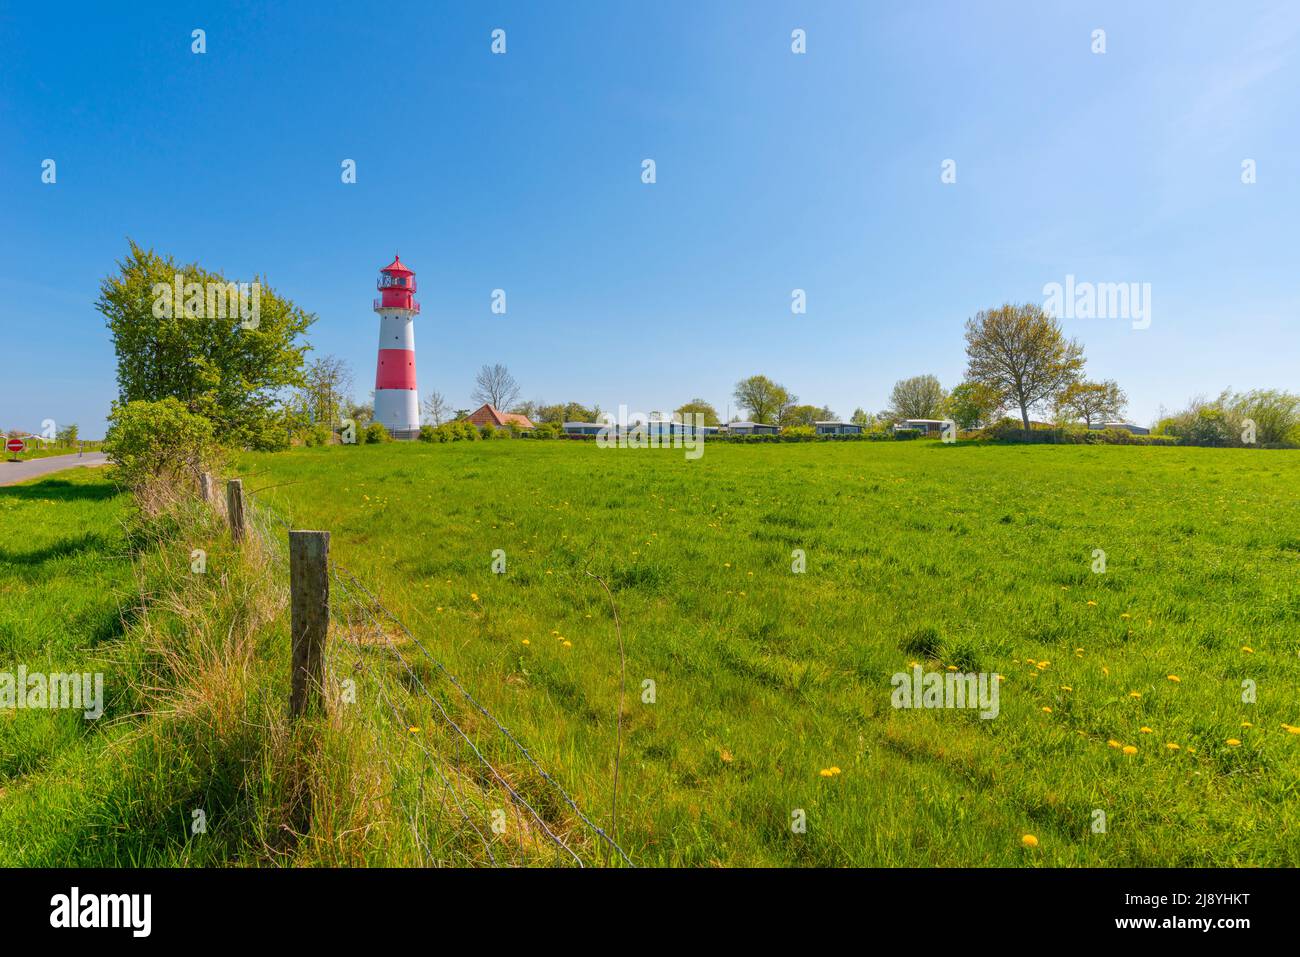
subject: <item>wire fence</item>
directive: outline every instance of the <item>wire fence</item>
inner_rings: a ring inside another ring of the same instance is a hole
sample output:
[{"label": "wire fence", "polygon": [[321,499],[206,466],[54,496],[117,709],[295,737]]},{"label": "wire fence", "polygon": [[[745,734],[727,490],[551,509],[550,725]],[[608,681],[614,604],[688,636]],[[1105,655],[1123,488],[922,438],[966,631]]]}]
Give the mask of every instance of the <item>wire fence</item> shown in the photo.
[{"label": "wire fence", "polygon": [[[348,703],[349,716],[365,727],[390,774],[393,804],[401,809],[415,849],[426,865],[541,866],[635,865],[609,833],[586,814],[553,773],[547,770],[530,750],[358,576],[330,558],[330,628],[325,650],[326,700]],[[278,574],[288,579],[288,518],[269,503],[245,491],[245,534],[256,538]]]}]

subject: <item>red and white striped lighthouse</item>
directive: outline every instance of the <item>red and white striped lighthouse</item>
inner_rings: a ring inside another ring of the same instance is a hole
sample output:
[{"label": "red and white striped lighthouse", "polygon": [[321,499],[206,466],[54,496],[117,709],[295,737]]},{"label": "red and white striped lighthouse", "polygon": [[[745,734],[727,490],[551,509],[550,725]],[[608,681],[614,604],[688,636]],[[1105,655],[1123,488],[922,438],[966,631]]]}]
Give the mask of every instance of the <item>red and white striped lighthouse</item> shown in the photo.
[{"label": "red and white striped lighthouse", "polygon": [[374,301],[374,311],[380,315],[380,328],[374,406],[375,421],[382,423],[394,438],[416,438],[419,427],[419,407],[416,378],[413,319],[421,310],[413,298],[416,287],[414,273],[395,256],[394,262],[381,270],[377,286],[382,296]]}]

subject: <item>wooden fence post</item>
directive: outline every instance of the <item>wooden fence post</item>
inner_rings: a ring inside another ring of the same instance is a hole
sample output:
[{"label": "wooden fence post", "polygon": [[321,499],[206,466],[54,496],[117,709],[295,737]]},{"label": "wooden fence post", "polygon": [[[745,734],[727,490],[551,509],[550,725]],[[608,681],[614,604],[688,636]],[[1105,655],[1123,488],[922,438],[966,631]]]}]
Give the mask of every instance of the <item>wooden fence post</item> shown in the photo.
[{"label": "wooden fence post", "polygon": [[291,649],[292,671],[290,706],[290,718],[297,718],[321,708],[323,686],[323,653],[329,625],[329,582],[328,565],[329,531],[290,530],[289,535],[289,558],[291,601]]},{"label": "wooden fence post", "polygon": [[227,489],[227,511],[233,542],[238,543],[243,541],[245,530],[244,500],[243,496],[242,481],[237,479],[228,480]]},{"label": "wooden fence post", "polygon": [[200,474],[200,491],[202,501],[206,504],[211,504],[213,497],[213,484],[211,474],[205,471]]}]

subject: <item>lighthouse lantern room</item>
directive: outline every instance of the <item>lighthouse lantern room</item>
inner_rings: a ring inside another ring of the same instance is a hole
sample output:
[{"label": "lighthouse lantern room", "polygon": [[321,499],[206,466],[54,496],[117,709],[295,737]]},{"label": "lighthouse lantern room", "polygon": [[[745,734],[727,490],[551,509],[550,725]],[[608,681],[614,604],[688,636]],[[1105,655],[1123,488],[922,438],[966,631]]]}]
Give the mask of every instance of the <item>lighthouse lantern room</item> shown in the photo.
[{"label": "lighthouse lantern room", "polygon": [[377,288],[381,295],[374,302],[374,310],[380,316],[380,328],[374,406],[374,420],[383,424],[395,439],[412,439],[418,437],[419,421],[419,408],[416,378],[413,318],[420,313],[419,304],[414,301],[416,282],[414,273],[395,256],[393,263],[381,270]]}]

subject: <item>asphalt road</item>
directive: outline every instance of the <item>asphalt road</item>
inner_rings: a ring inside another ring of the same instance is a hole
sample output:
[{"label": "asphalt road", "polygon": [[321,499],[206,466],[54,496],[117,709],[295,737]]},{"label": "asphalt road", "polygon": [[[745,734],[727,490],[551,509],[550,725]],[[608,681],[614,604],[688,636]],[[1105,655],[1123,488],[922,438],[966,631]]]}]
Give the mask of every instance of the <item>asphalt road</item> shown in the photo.
[{"label": "asphalt road", "polygon": [[5,457],[0,463],[0,486],[10,485],[52,473],[76,467],[100,466],[107,463],[107,457],[101,452],[87,452],[82,455],[72,454],[35,459],[16,463]]}]

